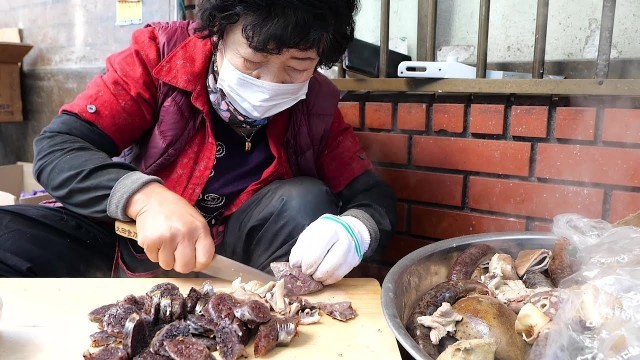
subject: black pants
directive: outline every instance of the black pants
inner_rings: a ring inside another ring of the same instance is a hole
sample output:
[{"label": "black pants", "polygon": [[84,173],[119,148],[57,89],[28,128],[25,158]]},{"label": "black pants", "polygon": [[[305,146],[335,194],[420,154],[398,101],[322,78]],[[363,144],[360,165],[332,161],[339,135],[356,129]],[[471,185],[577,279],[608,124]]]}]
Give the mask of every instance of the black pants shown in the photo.
[{"label": "black pants", "polygon": [[[121,254],[120,258],[128,270],[135,274],[152,273],[161,276],[175,276],[181,274],[158,271],[159,265],[141,256],[143,250],[134,241],[115,235],[113,222],[97,222],[63,208],[35,205],[0,206],[0,277],[107,277],[112,275],[117,243]],[[323,183],[313,178],[296,178],[275,182],[262,189],[245,203],[230,217],[225,229],[224,241],[215,248],[217,253],[270,273],[269,264],[274,261],[285,261],[298,236],[307,225],[325,213],[337,213],[339,205],[337,199]],[[117,271],[118,276],[127,275],[125,271]]]}]

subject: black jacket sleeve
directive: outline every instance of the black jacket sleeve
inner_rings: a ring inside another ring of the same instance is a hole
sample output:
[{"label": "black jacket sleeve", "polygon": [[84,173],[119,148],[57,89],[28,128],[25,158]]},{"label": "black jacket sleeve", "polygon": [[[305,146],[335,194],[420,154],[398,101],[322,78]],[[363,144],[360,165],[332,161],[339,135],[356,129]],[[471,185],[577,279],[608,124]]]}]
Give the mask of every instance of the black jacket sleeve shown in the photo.
[{"label": "black jacket sleeve", "polygon": [[116,162],[111,159],[119,154],[115,144],[109,136],[94,125],[70,113],[63,113],[55,118],[34,140],[34,177],[53,197],[67,208],[73,211],[96,219],[107,220],[107,203],[112,190],[117,181],[130,172],[137,170],[134,166],[124,162]]},{"label": "black jacket sleeve", "polygon": [[362,174],[350,182],[342,191],[337,194],[341,204],[340,210],[342,214],[348,213],[352,210],[360,210],[367,214],[373,221],[377,227],[379,238],[377,242],[372,235],[372,242],[364,257],[378,256],[386,249],[392,237],[396,222],[396,198],[391,188],[379,178],[376,174],[371,171],[367,171]]}]

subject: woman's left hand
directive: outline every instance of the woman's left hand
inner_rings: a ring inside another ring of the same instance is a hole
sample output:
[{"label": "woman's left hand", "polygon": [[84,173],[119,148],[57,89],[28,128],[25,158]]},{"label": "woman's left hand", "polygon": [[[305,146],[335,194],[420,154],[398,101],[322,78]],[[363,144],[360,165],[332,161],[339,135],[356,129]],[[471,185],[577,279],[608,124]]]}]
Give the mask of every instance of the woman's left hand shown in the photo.
[{"label": "woman's left hand", "polygon": [[305,274],[312,276],[315,280],[327,285],[334,283],[340,280],[361,262],[363,255],[369,247],[370,235],[365,225],[359,220],[350,216],[337,216],[329,214],[324,214],[308,226],[300,235],[291,252],[289,260],[291,266],[300,267]]}]

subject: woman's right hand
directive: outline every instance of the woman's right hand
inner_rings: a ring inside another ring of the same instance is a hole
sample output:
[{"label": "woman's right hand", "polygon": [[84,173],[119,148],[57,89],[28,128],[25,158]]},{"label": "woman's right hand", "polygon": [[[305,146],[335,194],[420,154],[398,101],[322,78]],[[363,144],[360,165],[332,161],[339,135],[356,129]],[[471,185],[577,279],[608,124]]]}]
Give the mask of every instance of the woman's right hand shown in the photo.
[{"label": "woman's right hand", "polygon": [[194,271],[200,271],[210,264],[215,253],[215,246],[207,223],[197,210],[184,199],[159,183],[154,182],[146,185],[133,195],[129,200],[126,211],[127,215],[136,221],[138,240],[139,245],[143,248],[150,260],[157,262],[165,270],[174,270],[181,273],[188,273]]}]

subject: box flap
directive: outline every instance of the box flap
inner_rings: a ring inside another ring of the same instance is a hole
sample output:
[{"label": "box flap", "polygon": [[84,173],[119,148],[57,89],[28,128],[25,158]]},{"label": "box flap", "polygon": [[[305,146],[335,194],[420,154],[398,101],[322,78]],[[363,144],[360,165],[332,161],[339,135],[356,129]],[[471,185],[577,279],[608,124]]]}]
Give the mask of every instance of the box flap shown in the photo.
[{"label": "box flap", "polygon": [[20,43],[22,42],[21,37],[21,33],[19,28],[0,28],[0,42]]},{"label": "box flap", "polygon": [[31,196],[33,197],[20,198],[16,198],[15,201],[20,204],[25,204],[36,205],[42,203],[43,201],[52,200],[53,198],[48,194],[41,194],[43,195]]},{"label": "box flap", "polygon": [[640,227],[640,211],[633,214],[628,215],[626,218],[620,220],[615,223],[616,226],[631,226]]},{"label": "box flap", "polygon": [[22,182],[22,191],[27,192],[31,192],[35,190],[41,190],[44,188],[33,178],[33,164],[29,162],[17,162],[16,164],[21,166],[23,174],[22,177],[23,181]]},{"label": "box flap", "polygon": [[33,46],[29,44],[20,43],[0,42],[0,63],[17,63],[21,62],[24,57],[31,50]]},{"label": "box flap", "polygon": [[48,193],[38,193],[37,195],[20,198],[23,192],[28,194],[36,190],[42,190],[42,188],[34,178],[32,174],[33,168],[33,164],[29,162],[18,162],[14,165],[8,165],[0,166],[0,206],[4,205],[23,204],[38,204],[44,201],[53,199]]},{"label": "box flap", "polygon": [[4,166],[0,166],[0,191],[8,193],[14,196],[19,196],[22,191],[23,183],[23,165],[6,165]]},{"label": "box flap", "polygon": [[0,191],[0,206],[9,205],[13,205],[17,203],[18,201],[17,197],[7,192]]}]

